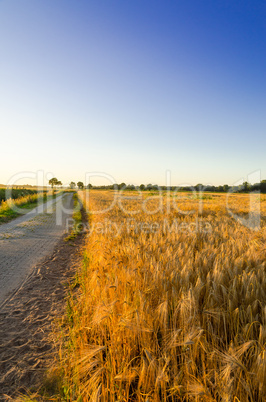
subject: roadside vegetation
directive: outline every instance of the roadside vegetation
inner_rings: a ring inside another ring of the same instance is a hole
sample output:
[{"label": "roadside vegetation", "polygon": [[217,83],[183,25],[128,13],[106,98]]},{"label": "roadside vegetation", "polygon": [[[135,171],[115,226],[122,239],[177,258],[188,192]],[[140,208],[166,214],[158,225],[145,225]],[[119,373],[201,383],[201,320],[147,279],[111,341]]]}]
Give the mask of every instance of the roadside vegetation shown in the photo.
[{"label": "roadside vegetation", "polygon": [[15,200],[15,199],[26,196],[31,195],[37,194],[38,192],[37,190],[25,189],[9,189],[7,193],[6,189],[7,190],[6,188],[0,188],[0,204],[2,201],[6,201],[7,194],[8,194],[8,196],[10,191],[11,198]]},{"label": "roadside vegetation", "polygon": [[[227,214],[225,195],[220,195],[205,199],[203,207],[199,209],[199,200],[183,194],[178,203],[178,211],[171,198],[170,210],[165,198],[161,207],[158,197],[146,198],[146,213],[142,211],[144,199],[126,195],[109,210],[102,214],[93,213],[107,208],[113,201],[113,191],[91,191],[88,200],[86,191],[78,192],[90,214],[90,230],[84,255],[84,261],[75,279],[75,286],[67,301],[67,312],[61,323],[61,339],[59,349],[58,366],[51,370],[53,400],[76,401],[206,401],[263,402],[266,398],[266,223],[266,208],[265,195],[261,200],[261,228],[255,232]],[[247,217],[249,209],[249,195],[233,195],[230,207],[241,217]],[[157,213],[150,213],[160,208]]]},{"label": "roadside vegetation", "polygon": [[[51,191],[39,192],[31,190],[26,190],[26,194],[13,198],[13,189],[12,191],[12,198],[8,198],[7,200],[3,200],[0,204],[0,224],[5,223],[21,215],[21,214],[29,212],[29,210],[34,208],[40,204],[41,202],[45,202],[51,198],[53,198],[60,193],[56,191]],[[23,194],[20,189],[20,194]],[[30,191],[30,193],[27,192]]]},{"label": "roadside vegetation", "polygon": [[80,234],[83,228],[82,219],[82,211],[81,213],[82,207],[82,203],[79,198],[77,194],[78,193],[74,193],[73,198],[74,203],[73,214],[72,219],[73,217],[73,226],[71,231],[65,239],[65,241],[73,240],[75,238]]}]

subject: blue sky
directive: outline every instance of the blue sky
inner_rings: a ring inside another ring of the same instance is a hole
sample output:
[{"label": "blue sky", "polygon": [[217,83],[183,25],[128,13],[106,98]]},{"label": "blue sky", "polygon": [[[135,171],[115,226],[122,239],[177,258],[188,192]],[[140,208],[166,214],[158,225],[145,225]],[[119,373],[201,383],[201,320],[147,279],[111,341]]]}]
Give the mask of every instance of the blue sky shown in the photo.
[{"label": "blue sky", "polygon": [[[15,179],[23,176],[23,172],[44,171],[45,181],[50,173],[65,183],[79,180],[84,181],[89,172],[103,172],[113,177],[117,182],[165,184],[165,172],[170,170],[172,184],[232,184],[259,169],[262,179],[266,178],[266,50],[266,4],[264,0],[96,0],[92,1],[48,0],[0,0],[0,110],[1,162],[0,183],[8,183],[15,174]],[[20,179],[33,184],[35,179]],[[93,185],[104,181],[94,178]]]}]

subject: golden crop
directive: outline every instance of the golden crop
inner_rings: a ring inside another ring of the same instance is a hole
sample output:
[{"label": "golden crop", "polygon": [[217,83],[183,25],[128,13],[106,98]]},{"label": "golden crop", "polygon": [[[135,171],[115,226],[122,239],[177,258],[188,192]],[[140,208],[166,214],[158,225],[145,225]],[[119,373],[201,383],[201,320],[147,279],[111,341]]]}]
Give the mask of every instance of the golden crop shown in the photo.
[{"label": "golden crop", "polygon": [[86,205],[90,220],[90,226],[83,265],[80,269],[78,281],[80,288],[68,300],[68,324],[64,331],[64,340],[61,351],[61,362],[64,379],[65,400],[96,401],[249,401],[257,402],[266,400],[266,259],[266,199],[257,195],[252,205],[259,206],[261,218],[259,230],[254,230],[241,223],[239,219],[247,218],[250,207],[250,198],[248,194],[231,196],[227,203],[225,195],[207,194],[202,198],[188,194],[157,197],[143,196],[133,192],[122,194],[108,211],[114,197],[113,191],[94,191],[79,191],[80,197]]}]

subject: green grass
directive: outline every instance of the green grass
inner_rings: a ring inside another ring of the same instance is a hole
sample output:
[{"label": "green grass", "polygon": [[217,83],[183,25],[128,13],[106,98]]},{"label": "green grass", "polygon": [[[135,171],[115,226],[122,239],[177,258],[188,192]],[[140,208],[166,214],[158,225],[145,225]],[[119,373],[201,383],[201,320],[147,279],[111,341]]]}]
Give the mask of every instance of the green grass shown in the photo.
[{"label": "green grass", "polygon": [[[15,206],[19,206],[20,211],[21,210],[25,210],[25,214],[39,205],[40,205],[40,202],[45,202],[55,197],[58,194],[53,194],[47,195],[47,193],[42,194],[44,195],[39,194],[39,197],[36,191],[33,195],[23,196],[14,200],[14,202]],[[0,224],[6,223],[22,215],[24,213],[18,213],[16,210],[12,209],[12,206],[6,205],[6,202],[2,202],[2,204],[0,207]],[[25,203],[23,203],[23,199],[25,199]]]},{"label": "green grass", "polygon": [[[25,189],[11,189],[11,196],[14,200],[19,198],[22,197],[29,195],[37,194],[38,192],[37,190]],[[2,201],[6,201],[6,200],[7,192],[6,194],[7,189],[5,188],[0,188],[0,204]]]},{"label": "green grass", "polygon": [[72,240],[78,236],[82,230],[82,218],[81,209],[82,207],[77,194],[76,193],[73,195],[74,203],[74,209],[73,214],[72,216],[74,220],[74,224],[73,228],[71,232],[65,239],[65,241],[67,241]]}]

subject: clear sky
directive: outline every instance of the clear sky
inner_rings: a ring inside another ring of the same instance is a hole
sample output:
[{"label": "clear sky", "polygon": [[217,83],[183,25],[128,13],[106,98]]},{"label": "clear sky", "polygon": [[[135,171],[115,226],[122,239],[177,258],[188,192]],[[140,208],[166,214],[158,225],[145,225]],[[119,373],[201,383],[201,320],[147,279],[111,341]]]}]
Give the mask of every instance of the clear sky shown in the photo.
[{"label": "clear sky", "polygon": [[[83,180],[89,172],[103,172],[114,177],[116,182],[165,184],[165,171],[170,170],[172,184],[232,184],[251,173],[260,169],[262,178],[266,180],[266,0],[17,0],[0,0],[0,110],[1,162],[0,183],[7,184],[12,176],[29,172],[44,171],[45,177],[50,173],[63,182]],[[92,184],[100,183],[100,179],[94,178]]]}]

